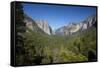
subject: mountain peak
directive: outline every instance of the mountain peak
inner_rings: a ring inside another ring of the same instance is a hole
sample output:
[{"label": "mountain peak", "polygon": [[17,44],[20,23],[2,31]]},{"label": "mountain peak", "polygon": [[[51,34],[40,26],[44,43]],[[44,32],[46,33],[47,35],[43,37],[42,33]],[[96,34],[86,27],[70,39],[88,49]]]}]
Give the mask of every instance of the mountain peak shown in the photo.
[{"label": "mountain peak", "polygon": [[30,17],[28,15],[24,14],[24,22],[25,22],[27,27],[33,31],[37,31],[38,28],[38,32],[40,30],[41,32],[41,30],[47,34],[50,35],[52,34],[52,30],[50,26],[49,25],[47,20],[34,20]]},{"label": "mountain peak", "polygon": [[58,28],[55,32],[55,34],[60,35],[67,35],[72,34],[80,30],[84,30],[89,28],[96,24],[96,15],[91,15],[93,16],[90,16],[81,22],[80,23],[76,23],[72,22],[67,25],[68,26],[64,26],[60,28]]},{"label": "mountain peak", "polygon": [[51,33],[50,29],[51,31],[51,29],[49,25],[47,20],[37,20],[35,21],[39,28],[40,28],[46,33],[50,35]]}]

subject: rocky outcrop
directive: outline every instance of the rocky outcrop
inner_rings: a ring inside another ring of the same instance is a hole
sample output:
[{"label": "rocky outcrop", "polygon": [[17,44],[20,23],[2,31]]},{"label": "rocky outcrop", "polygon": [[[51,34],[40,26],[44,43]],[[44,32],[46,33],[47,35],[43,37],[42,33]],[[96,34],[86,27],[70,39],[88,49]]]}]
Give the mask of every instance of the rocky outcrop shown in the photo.
[{"label": "rocky outcrop", "polygon": [[35,20],[35,21],[39,28],[40,28],[46,33],[50,35],[52,32],[52,30],[50,26],[49,25],[47,20]]},{"label": "rocky outcrop", "polygon": [[[96,26],[96,21],[97,23],[96,16],[94,15],[89,17],[79,23],[73,23],[75,22],[68,24],[70,25],[64,26],[63,26],[54,31],[52,31],[52,29],[49,25],[47,20],[34,20],[30,17],[26,15],[24,17],[24,22],[26,23],[26,27],[30,29],[31,30],[36,32],[41,31],[49,35],[53,34],[56,35],[70,35],[74,33],[79,31],[80,29],[81,31],[89,28],[93,26],[97,27]],[[27,31],[28,31],[28,30],[27,29]]]},{"label": "rocky outcrop", "polygon": [[56,34],[61,35],[69,35],[75,32],[76,32],[80,29],[80,25],[78,24],[72,23],[67,26],[64,26],[56,30]]},{"label": "rocky outcrop", "polygon": [[[25,14],[24,17],[24,22],[26,23],[26,27],[31,30],[35,32],[42,31],[46,33],[47,34],[51,35],[52,33],[52,29],[49,25],[47,21],[48,20],[33,20],[32,18]],[[28,33],[28,30],[27,31]]]},{"label": "rocky outcrop", "polygon": [[42,32],[43,32],[37,25],[35,21],[30,17],[28,15],[24,14],[24,21],[26,24],[26,32],[29,32],[29,30],[36,32],[39,32],[37,31]]},{"label": "rocky outcrop", "polygon": [[96,16],[94,15],[95,16],[91,16],[86,19],[87,20],[82,21],[82,27],[81,25],[82,30],[87,29],[90,27],[94,26],[95,23],[96,25],[97,19],[96,21]]},{"label": "rocky outcrop", "polygon": [[65,26],[62,27],[57,29],[55,32],[56,35],[70,35],[80,30],[84,30],[89,28],[93,26],[96,26],[96,20],[97,22],[96,17],[94,14],[93,16],[91,16],[79,23],[70,23],[69,25]]}]

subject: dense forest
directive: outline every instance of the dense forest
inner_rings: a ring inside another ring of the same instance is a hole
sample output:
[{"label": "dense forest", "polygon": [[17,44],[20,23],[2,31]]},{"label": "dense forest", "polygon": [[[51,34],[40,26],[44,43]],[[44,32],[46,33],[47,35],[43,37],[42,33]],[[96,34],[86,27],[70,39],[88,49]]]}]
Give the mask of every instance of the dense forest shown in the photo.
[{"label": "dense forest", "polygon": [[[80,31],[79,31],[76,33],[72,35],[68,36],[51,35],[49,35],[45,33],[41,30],[36,27],[39,30],[37,31],[32,31],[26,27],[25,22],[23,22],[24,17],[23,16],[24,14],[22,9],[23,7],[19,2],[16,7],[16,12],[15,10],[16,14],[16,65],[31,65],[48,64],[59,63],[76,62],[91,61],[95,61],[97,59],[96,56],[97,55],[96,52],[96,27],[94,26],[86,30]],[[25,31],[28,30],[28,32]]]}]

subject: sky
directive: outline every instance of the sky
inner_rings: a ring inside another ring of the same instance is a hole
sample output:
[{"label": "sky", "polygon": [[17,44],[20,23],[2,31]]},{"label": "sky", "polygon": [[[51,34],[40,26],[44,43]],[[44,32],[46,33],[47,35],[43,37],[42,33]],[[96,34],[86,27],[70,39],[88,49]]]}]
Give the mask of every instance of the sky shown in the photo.
[{"label": "sky", "polygon": [[23,3],[23,7],[24,13],[31,17],[33,20],[47,20],[49,24],[52,28],[54,30],[63,26],[65,26],[71,23],[71,22],[78,23],[85,19],[89,16],[94,15],[92,14],[96,14],[96,8],[94,7],[86,7],[74,6],[70,6],[66,5],[66,6],[57,5],[53,5],[39,4],[25,3]]}]

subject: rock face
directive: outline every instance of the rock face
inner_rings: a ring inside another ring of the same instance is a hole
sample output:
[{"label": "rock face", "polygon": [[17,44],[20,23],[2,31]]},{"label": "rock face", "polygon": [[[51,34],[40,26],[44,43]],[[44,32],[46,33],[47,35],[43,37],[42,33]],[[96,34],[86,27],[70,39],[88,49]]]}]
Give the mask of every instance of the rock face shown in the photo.
[{"label": "rock face", "polygon": [[50,35],[51,35],[52,31],[49,25],[47,20],[37,20],[35,21],[39,28],[40,28],[46,33]]},{"label": "rock face", "polygon": [[81,25],[82,30],[87,29],[90,27],[94,26],[95,23],[96,25],[97,19],[96,21],[96,16],[94,15],[95,16],[91,16],[86,19],[87,20],[82,21],[82,27]]},{"label": "rock face", "polygon": [[27,27],[26,32],[30,32],[28,31],[31,30],[35,32],[41,31],[41,30],[37,25],[33,19],[28,16],[29,15],[24,14],[24,21],[26,24],[26,29]]},{"label": "rock face", "polygon": [[80,29],[80,25],[78,24],[72,23],[67,26],[64,26],[56,30],[56,34],[61,35],[69,35],[75,32],[76,32]]},{"label": "rock face", "polygon": [[[63,26],[54,31],[52,31],[52,29],[49,25],[47,20],[34,20],[28,16],[26,14],[24,17],[24,22],[26,23],[26,27],[31,30],[36,32],[40,31],[45,33],[49,35],[53,34],[56,35],[70,35],[74,33],[79,31],[80,29],[81,31],[89,28],[93,26],[97,27],[96,26],[96,21],[97,23],[96,16],[94,15],[89,17],[79,23],[70,23],[69,25],[65,26]],[[27,31],[28,31],[28,30],[27,29]]]},{"label": "rock face", "polygon": [[70,23],[69,25],[65,26],[62,27],[57,29],[55,32],[56,35],[70,35],[80,30],[84,30],[96,25],[97,19],[96,21],[96,16],[94,15],[89,17],[83,21],[79,23]]},{"label": "rock face", "polygon": [[27,15],[25,13],[24,18],[24,22],[26,23],[26,27],[31,30],[37,32],[37,31],[41,31],[41,30],[47,34],[51,35],[52,34],[52,30],[47,21],[48,20],[34,20]]}]

